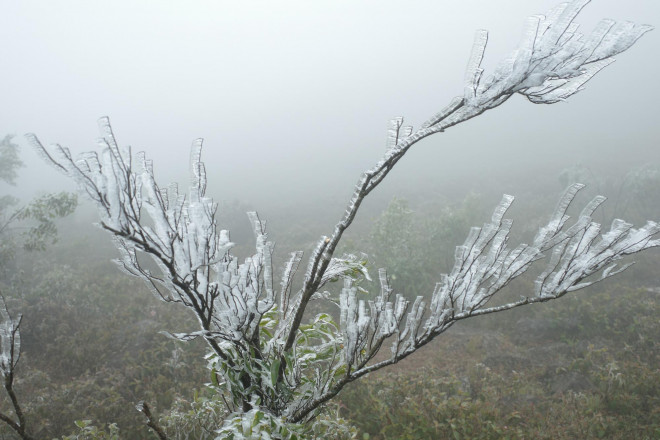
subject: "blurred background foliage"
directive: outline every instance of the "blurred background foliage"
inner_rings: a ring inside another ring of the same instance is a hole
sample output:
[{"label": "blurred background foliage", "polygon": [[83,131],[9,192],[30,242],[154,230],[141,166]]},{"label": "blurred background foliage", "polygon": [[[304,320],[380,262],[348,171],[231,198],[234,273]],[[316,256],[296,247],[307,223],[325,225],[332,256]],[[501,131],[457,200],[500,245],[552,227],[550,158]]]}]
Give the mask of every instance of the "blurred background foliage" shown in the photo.
[{"label": "blurred background foliage", "polygon": [[[401,364],[373,374],[344,390],[324,418],[344,418],[351,429],[329,438],[387,439],[572,439],[576,438],[651,439],[660,437],[660,254],[652,251],[636,259],[640,262],[617,278],[550,303],[477,318],[459,324]],[[162,336],[159,331],[185,332],[195,329],[193,318],[182,309],[158,301],[139,280],[126,277],[109,262],[116,254],[108,235],[93,225],[93,211],[84,205],[72,216],[61,218],[75,207],[70,195],[65,194],[60,211],[44,200],[23,211],[36,214],[17,217],[2,232],[0,287],[12,312],[23,312],[21,360],[15,387],[28,418],[29,430],[37,438],[98,439],[154,439],[134,405],[141,400],[147,401],[173,438],[213,438],[210,428],[225,416],[224,409],[205,384],[210,381],[203,343],[180,343]],[[451,270],[454,247],[463,241],[470,226],[484,224],[500,197],[489,184],[474,184],[462,194],[432,202],[424,196],[365,205],[361,220],[347,237],[340,252],[367,252],[372,276],[378,267],[387,267],[396,290],[410,298],[430,294],[439,274]],[[660,218],[660,171],[650,165],[618,177],[594,176],[583,167],[569,168],[545,194],[525,190],[524,184],[512,191],[519,200],[509,215],[516,220],[511,242],[529,239],[544,219],[548,217],[565,183],[591,178],[584,199],[598,192],[611,196],[607,209],[600,214],[606,228],[613,213],[633,222]],[[278,258],[284,259],[291,250],[307,249],[327,225],[332,206],[306,209],[303,217],[283,206],[282,212],[265,213]],[[251,205],[238,201],[222,202],[218,214],[220,226],[230,228],[239,255],[248,253],[253,241],[245,212]],[[44,216],[59,231],[57,244],[27,247],[19,234],[39,223]],[[501,301],[531,293],[532,278],[525,278],[504,291]],[[0,439],[15,439],[6,427],[0,427]],[[321,301],[317,308],[332,312],[332,305]],[[361,286],[377,294],[376,284]],[[59,215],[38,214],[40,208]],[[3,395],[2,409],[11,407]]]}]

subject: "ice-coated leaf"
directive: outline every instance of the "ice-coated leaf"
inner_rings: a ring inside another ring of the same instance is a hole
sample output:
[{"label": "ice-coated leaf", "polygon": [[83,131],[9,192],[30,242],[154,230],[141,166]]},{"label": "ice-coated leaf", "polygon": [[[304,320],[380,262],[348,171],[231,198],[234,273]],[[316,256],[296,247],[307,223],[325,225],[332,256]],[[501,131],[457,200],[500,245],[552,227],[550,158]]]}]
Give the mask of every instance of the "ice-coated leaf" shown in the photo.
[{"label": "ice-coated leaf", "polygon": [[467,102],[471,103],[476,96],[476,91],[483,71],[480,66],[483,58],[488,40],[488,31],[484,30],[478,30],[475,35],[471,54],[468,63],[465,76],[465,90],[464,95]]},{"label": "ice-coated leaf", "polygon": [[390,120],[389,125],[387,132],[386,152],[388,152],[397,146],[400,134],[400,130],[402,126],[403,122],[403,117],[397,117]]}]

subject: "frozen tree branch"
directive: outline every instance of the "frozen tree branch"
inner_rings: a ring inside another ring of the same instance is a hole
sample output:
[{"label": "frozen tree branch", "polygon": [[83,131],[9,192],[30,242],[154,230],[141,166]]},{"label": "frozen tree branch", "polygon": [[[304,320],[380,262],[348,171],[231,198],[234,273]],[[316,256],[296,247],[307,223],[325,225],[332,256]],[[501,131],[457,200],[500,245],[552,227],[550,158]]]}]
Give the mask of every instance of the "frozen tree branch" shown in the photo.
[{"label": "frozen tree branch", "polygon": [[613,61],[612,57],[627,49],[653,27],[629,23],[617,24],[611,20],[603,20],[587,39],[577,32],[578,26],[572,22],[589,0],[580,0],[570,3],[561,3],[546,16],[535,16],[528,19],[527,28],[518,49],[498,65],[493,73],[482,82],[483,71],[481,65],[488,38],[487,31],[481,30],[477,32],[466,72],[464,95],[453,99],[444,109],[424,123],[417,131],[403,125],[403,118],[393,118],[388,132],[387,149],[383,158],[371,169],[365,172],[359,180],[343,217],[336,226],[332,236],[321,240],[310,262],[301,295],[302,299],[288,337],[286,347],[290,347],[307,302],[319,287],[323,272],[343,233],[351,224],[363,199],[379,184],[408,149],[421,140],[474,117],[489,109],[499,106],[515,93],[524,95],[533,102],[551,104],[567,98],[583,89],[583,85],[600,70]]},{"label": "frozen tree branch", "polygon": [[146,402],[141,401],[136,404],[136,409],[144,415],[146,419],[146,425],[153,430],[160,440],[167,440],[167,436],[161,427],[157,423],[154,419],[149,406]]},{"label": "frozen tree branch", "polygon": [[0,294],[0,300],[2,304],[0,311],[0,372],[2,375],[5,390],[11,401],[16,420],[4,412],[0,412],[0,419],[16,432],[22,439],[27,440],[33,439],[26,431],[26,421],[17,397],[13,388],[13,384],[15,369],[20,358],[20,334],[19,327],[23,316],[19,315],[14,320],[10,315],[5,302],[4,297]]},{"label": "frozen tree branch", "polygon": [[[500,105],[517,92],[535,103],[551,104],[566,99],[584,88],[584,84],[652,27],[604,20],[585,38],[572,22],[588,0],[578,0],[555,7],[547,16],[530,17],[520,46],[485,78],[481,66],[488,38],[487,32],[478,30],[467,68],[463,93],[417,129],[403,125],[403,117],[391,120],[384,156],[360,177],[344,213],[330,235],[322,237],[311,254],[301,286],[294,289],[294,278],[304,255],[293,251],[279,283],[275,282],[271,256],[274,248],[257,213],[249,213],[256,240],[256,252],[241,264],[230,252],[232,245],[228,231],[218,229],[215,219],[217,205],[205,195],[206,173],[201,157],[202,140],[194,141],[191,154],[191,186],[187,194],[180,194],[176,185],[160,188],[155,181],[152,163],[141,153],[134,159],[129,148],[119,148],[107,118],[101,118],[101,153],[86,153],[74,159],[67,148],[56,146],[47,150],[34,135],[28,135],[39,152],[58,169],[70,176],[98,207],[102,227],[114,235],[121,257],[116,261],[121,269],[144,280],[160,300],[182,304],[196,315],[200,328],[193,332],[167,335],[185,340],[203,336],[214,352],[210,359],[217,384],[232,397],[228,405],[254,415],[263,408],[270,414],[295,423],[311,420],[323,403],[333,397],[348,383],[368,373],[403,359],[462,319],[553,299],[619,273],[628,266],[616,266],[622,257],[659,245],[657,223],[649,222],[638,230],[618,219],[604,235],[590,216],[605,198],[596,197],[569,227],[566,213],[581,185],[570,186],[547,225],[541,228],[531,244],[507,247],[512,222],[504,217],[514,198],[506,195],[487,224],[471,230],[464,244],[456,249],[453,271],[442,276],[428,299],[419,297],[412,302],[393,292],[384,269],[379,271],[381,293],[370,301],[359,300],[355,280],[368,276],[360,258],[350,255],[339,258],[333,256],[345,230],[352,224],[362,203],[415,143]],[[537,277],[535,295],[501,306],[486,306],[496,293],[547,255],[547,268]],[[309,303],[328,281],[340,278],[345,282],[339,298],[339,325],[327,314],[319,314],[307,324],[302,323]],[[371,362],[384,345],[390,345],[390,357],[378,362]],[[148,255],[159,269],[155,272],[145,267],[141,261]]]},{"label": "frozen tree branch", "polygon": [[[442,276],[431,296],[429,308],[421,295],[411,304],[399,294],[390,302],[392,292],[385,270],[380,269],[381,295],[372,301],[358,300],[356,290],[347,279],[341,294],[341,315],[340,328],[345,348],[344,359],[349,371],[343,382],[348,382],[405,358],[446,330],[457,321],[471,317],[508,310],[524,305],[551,300],[610,277],[626,269],[631,263],[616,268],[618,260],[627,255],[660,245],[660,239],[655,238],[660,231],[660,224],[649,222],[639,230],[620,220],[614,221],[609,232],[599,235],[600,225],[592,221],[591,214],[605,199],[599,195],[583,209],[574,225],[564,227],[569,218],[566,211],[583,185],[577,184],[570,187],[560,201],[549,223],[540,229],[531,245],[521,244],[511,250],[507,244],[512,221],[502,219],[514,198],[506,195],[493,214],[492,221],[481,228],[472,228],[464,244],[457,247],[454,266],[450,274]],[[494,295],[513,280],[526,272],[532,263],[543,258],[550,253],[547,269],[537,277],[535,295],[510,303],[492,307],[484,307]],[[367,366],[386,340],[390,342],[391,358]],[[339,383],[312,402],[311,406],[326,401],[338,393],[344,383]],[[292,417],[296,420],[304,414],[305,408]]]}]

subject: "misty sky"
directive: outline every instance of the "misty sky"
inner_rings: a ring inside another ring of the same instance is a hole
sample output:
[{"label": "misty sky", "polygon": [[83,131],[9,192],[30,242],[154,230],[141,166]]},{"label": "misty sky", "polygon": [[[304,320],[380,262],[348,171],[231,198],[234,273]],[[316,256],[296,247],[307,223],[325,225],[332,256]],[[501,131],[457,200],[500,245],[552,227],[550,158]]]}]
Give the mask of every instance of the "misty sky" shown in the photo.
[{"label": "misty sky", "polygon": [[[383,152],[387,119],[400,115],[416,126],[462,92],[463,74],[476,28],[491,30],[485,68],[491,67],[517,45],[526,16],[545,12],[557,3],[553,0],[287,1],[56,1],[5,1],[0,11],[2,108],[0,112],[1,133],[17,133],[27,165],[18,184],[33,192],[63,187],[66,179],[42,164],[21,138],[27,132],[35,132],[44,143],[62,143],[75,153],[95,148],[98,116],[109,115],[120,143],[129,144],[153,158],[161,184],[186,177],[189,146],[195,137],[204,137],[210,193],[217,199],[241,199],[258,207],[306,196],[347,198],[360,172],[374,164]],[[419,191],[431,195],[446,192],[447,182],[492,178],[492,186],[506,191],[507,174],[524,179],[554,178],[564,168],[581,162],[598,172],[618,165],[623,170],[648,163],[660,163],[658,111],[660,96],[658,77],[660,30],[648,34],[566,103],[540,107],[518,97],[476,119],[422,142],[400,163],[381,191],[388,193]],[[593,0],[578,20],[585,32],[603,17],[660,25],[660,3],[656,0]]]}]

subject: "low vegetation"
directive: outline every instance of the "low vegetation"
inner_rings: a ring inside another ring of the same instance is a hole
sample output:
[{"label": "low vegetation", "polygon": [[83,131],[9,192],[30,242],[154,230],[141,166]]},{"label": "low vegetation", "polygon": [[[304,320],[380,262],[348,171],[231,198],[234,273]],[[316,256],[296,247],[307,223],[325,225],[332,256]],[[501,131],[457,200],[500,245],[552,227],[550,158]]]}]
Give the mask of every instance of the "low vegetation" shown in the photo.
[{"label": "low vegetation", "polygon": [[[429,438],[484,439],[658,438],[660,429],[660,290],[655,272],[660,256],[655,252],[614,283],[602,284],[550,304],[484,317],[455,325],[445,336],[388,371],[377,372],[343,392],[324,417],[345,419],[347,428],[334,438],[379,439],[411,439]],[[194,325],[183,309],[171,309],[148,294],[141,282],[119,275],[109,262],[114,252],[101,231],[79,225],[86,221],[69,219],[60,227],[60,243],[40,254],[18,252],[16,264],[23,272],[12,280],[9,309],[23,311],[23,353],[15,385],[36,438],[97,439],[147,439],[155,437],[144,425],[144,418],[133,408],[138,401],[146,400],[172,438],[214,438],[210,428],[225,416],[225,408],[202,383],[211,382],[209,370],[197,360],[206,352],[202,344],[183,344],[158,334],[161,329],[184,331]],[[374,221],[371,232],[352,237],[352,242],[367,249],[386,229],[407,228],[410,241],[422,243],[428,231],[440,231],[448,244],[437,255],[446,254],[467,224],[476,223],[486,202],[471,194],[466,201],[447,205],[431,221],[426,208],[395,199]],[[405,274],[407,263],[393,243],[370,253],[373,266],[383,257]],[[504,296],[514,297],[530,287],[523,280]],[[5,427],[1,438],[14,438]]]}]

